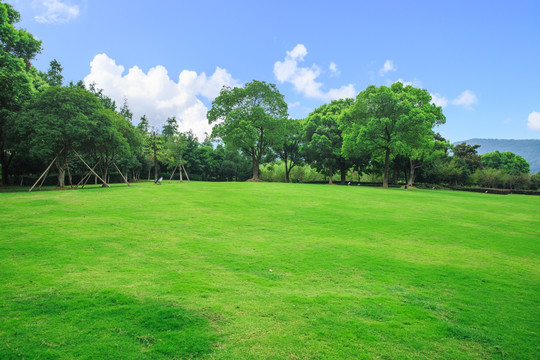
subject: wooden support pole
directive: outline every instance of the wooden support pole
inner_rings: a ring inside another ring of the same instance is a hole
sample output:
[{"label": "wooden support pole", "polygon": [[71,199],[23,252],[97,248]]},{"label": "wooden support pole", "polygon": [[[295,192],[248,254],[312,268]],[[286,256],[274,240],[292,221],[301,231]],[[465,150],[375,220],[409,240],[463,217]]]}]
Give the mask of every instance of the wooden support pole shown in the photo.
[{"label": "wooden support pole", "polygon": [[186,170],[183,164],[180,164],[182,168],[183,169],[185,174],[188,181],[189,184],[190,182],[190,180]]},{"label": "wooden support pole", "polygon": [[89,166],[77,152],[75,152],[75,153],[87,168],[90,169],[90,170],[106,187],[110,187],[109,184],[107,184],[105,180],[104,180],[91,168]]},{"label": "wooden support pole", "polygon": [[45,174],[45,175],[42,180],[38,187],[38,190],[41,190],[41,188],[44,183],[44,182],[46,179],[50,170],[51,169],[48,169]]},{"label": "wooden support pole", "polygon": [[[76,188],[82,184],[84,181],[84,184],[82,186],[83,189],[84,187],[88,181],[91,175],[91,171],[89,171],[80,181],[76,186]],[[100,162],[102,160],[98,160],[98,161],[92,169],[95,169]]]},{"label": "wooden support pole", "polygon": [[[46,169],[41,175],[31,188],[30,187],[29,192],[31,192],[37,184],[48,172],[56,160],[58,156],[58,154],[49,165]],[[63,151],[61,150],[59,154]],[[40,187],[38,188],[41,188],[41,184]]]},{"label": "wooden support pole", "polygon": [[169,180],[169,184],[170,183],[173,177],[175,172],[178,167],[178,165],[176,165],[171,176]]},{"label": "wooden support pole", "polygon": [[126,178],[117,166],[114,161],[112,162],[116,169],[120,174],[124,180],[124,181],[128,186],[130,185],[127,179]]},{"label": "wooden support pole", "polygon": [[93,172],[89,171],[85,181],[84,182],[81,187],[83,189],[86,185],[90,179],[92,175],[92,173]]},{"label": "wooden support pole", "polygon": [[81,179],[77,185],[76,184],[75,188],[79,188],[77,187],[82,185],[81,184],[87,180],[87,177],[88,179],[91,173],[89,170],[86,175],[83,177]]}]

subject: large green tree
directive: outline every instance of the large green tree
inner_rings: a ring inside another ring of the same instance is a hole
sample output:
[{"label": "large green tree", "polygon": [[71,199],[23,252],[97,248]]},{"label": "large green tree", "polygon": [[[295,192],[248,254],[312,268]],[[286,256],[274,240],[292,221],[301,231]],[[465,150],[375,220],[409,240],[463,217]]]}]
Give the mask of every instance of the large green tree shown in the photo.
[{"label": "large green tree", "polygon": [[287,118],[287,105],[282,94],[278,90],[274,84],[267,84],[266,82],[254,80],[243,87],[224,87],[213,102],[212,107],[207,113],[207,117],[210,124],[215,124],[212,130],[212,137],[221,138],[227,146],[239,149],[252,159],[252,180],[259,180],[259,166],[264,157],[272,147],[279,147],[283,141],[284,131],[283,120]]},{"label": "large green tree", "polygon": [[131,146],[142,146],[138,140],[138,132],[132,124],[121,114],[109,109],[103,108],[94,112],[91,117],[95,125],[90,128],[91,134],[83,150],[91,155],[94,163],[99,162],[99,168],[102,179],[107,180],[109,174],[109,170],[115,165],[117,160],[122,159],[130,159],[135,150]]},{"label": "large green tree", "polygon": [[65,186],[65,173],[70,162],[74,157],[74,153],[89,153],[89,145],[97,141],[96,136],[100,137],[108,132],[110,125],[102,119],[109,116],[103,114],[104,108],[96,97],[86,90],[74,87],[63,88],[59,87],[51,87],[36,95],[23,109],[21,121],[17,122],[16,131],[20,139],[26,139],[20,145],[30,153],[41,159],[52,159],[56,157],[55,165],[58,172],[58,186],[62,188]]},{"label": "large green tree", "polygon": [[342,131],[340,128],[341,118],[346,110],[350,108],[354,102],[353,99],[341,99],[332,101],[330,104],[325,104],[316,109],[306,118],[305,127],[305,131],[306,141],[303,147],[303,153],[308,162],[320,172],[327,173],[329,177],[329,184],[333,183],[332,178],[335,171],[339,170],[341,174],[341,182],[344,184],[347,170],[352,166],[352,162],[342,156],[342,146],[343,142]]},{"label": "large green tree", "polygon": [[15,155],[14,144],[9,142],[10,134],[8,119],[13,120],[17,118],[17,113],[21,108],[24,102],[30,98],[36,89],[43,83],[36,70],[29,62],[41,51],[41,41],[36,40],[33,35],[22,29],[16,29],[14,25],[20,21],[20,14],[10,5],[0,1],[0,165],[2,169],[2,184],[7,184],[10,165]]},{"label": "large green tree", "polygon": [[343,152],[346,157],[353,158],[359,153],[383,154],[384,160],[383,187],[388,188],[389,166],[392,157],[397,154],[409,156],[426,144],[433,135],[432,130],[434,126],[445,122],[445,118],[440,107],[433,104],[431,96],[427,90],[406,86],[398,81],[389,87],[383,86],[377,87],[372,85],[358,94],[355,102],[347,116],[343,117],[342,127],[344,132]]},{"label": "large green tree", "polygon": [[481,155],[482,165],[485,167],[502,170],[509,174],[516,175],[524,173],[529,173],[529,164],[524,158],[509,151],[503,152],[496,151],[494,152],[488,153]]}]

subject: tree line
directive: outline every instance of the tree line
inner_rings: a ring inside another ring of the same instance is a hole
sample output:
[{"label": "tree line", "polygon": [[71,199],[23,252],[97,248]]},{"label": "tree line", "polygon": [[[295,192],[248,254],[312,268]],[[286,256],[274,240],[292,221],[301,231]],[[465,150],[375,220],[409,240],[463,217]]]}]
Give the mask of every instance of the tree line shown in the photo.
[{"label": "tree line", "polygon": [[178,169],[178,177],[182,179],[182,169],[191,179],[218,181],[261,180],[261,165],[267,170],[283,168],[283,181],[300,180],[294,172],[308,167],[332,183],[336,181],[344,183],[354,175],[370,174],[372,179],[380,178],[383,188],[401,181],[412,187],[417,181],[432,184],[498,186],[528,188],[538,188],[538,178],[529,174],[528,165],[523,158],[511,153],[492,153],[479,156],[474,146],[463,144],[453,146],[434,130],[446,121],[441,108],[433,104],[429,91],[397,83],[387,86],[370,86],[358,94],[356,98],[335,100],[314,110],[304,119],[290,119],[284,97],[274,84],[255,80],[240,87],[224,87],[214,101],[207,115],[209,123],[213,124],[212,133],[200,142],[191,131],[179,132],[177,118],[171,116],[160,129],[150,127],[148,119],[142,115],[136,126],[126,98],[120,107],[92,83],[87,89],[81,81],[63,86],[62,65],[53,59],[47,72],[38,71],[30,62],[41,50],[41,42],[24,30],[14,28],[21,16],[8,4],[0,2],[0,160],[2,184],[7,185],[13,179],[36,179],[45,168],[54,168],[57,186],[74,185],[90,179],[92,173],[95,181],[133,181],[166,177]]}]

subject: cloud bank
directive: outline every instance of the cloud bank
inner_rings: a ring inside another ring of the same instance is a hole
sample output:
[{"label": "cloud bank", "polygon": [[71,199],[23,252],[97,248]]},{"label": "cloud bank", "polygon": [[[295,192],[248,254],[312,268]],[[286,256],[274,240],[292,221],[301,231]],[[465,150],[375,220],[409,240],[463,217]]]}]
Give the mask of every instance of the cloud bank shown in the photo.
[{"label": "cloud bank", "polygon": [[[287,51],[284,61],[277,61],[274,65],[274,74],[277,80],[282,83],[287,82],[293,84],[296,90],[308,98],[316,99],[325,101],[329,101],[342,98],[354,98],[357,93],[353,84],[346,85],[336,89],[331,89],[326,92],[322,90],[323,84],[315,80],[322,74],[320,69],[316,64],[309,67],[302,67],[298,64],[302,62],[307,54],[307,48],[302,44],[297,44],[291,51]],[[330,66],[330,71],[337,72],[337,65],[332,62]]]},{"label": "cloud bank", "polygon": [[59,0],[43,0],[38,2],[39,6],[45,9],[45,12],[40,15],[34,17],[35,21],[42,23],[50,24],[55,23],[66,23],[78,17],[80,10],[78,5],[72,5],[69,3],[63,2]]},{"label": "cloud bank", "polygon": [[105,54],[97,54],[90,64],[91,68],[89,73],[84,80],[86,86],[95,83],[97,87],[103,90],[105,94],[115,100],[118,106],[122,105],[124,99],[128,99],[128,105],[134,116],[135,123],[145,114],[151,126],[158,128],[162,126],[169,117],[176,116],[179,122],[179,130],[184,131],[192,130],[199,140],[203,140],[206,133],[210,134],[212,128],[208,123],[206,116],[208,109],[202,101],[201,96],[211,101],[218,95],[223,86],[237,86],[238,82],[224,69],[217,67],[211,76],[207,76],[204,72],[199,74],[193,71],[183,70],[180,74],[177,82],[171,79],[166,68],[160,65],[153,67],[146,73],[136,66],[130,68],[126,74],[124,66],[115,64],[117,63]]}]

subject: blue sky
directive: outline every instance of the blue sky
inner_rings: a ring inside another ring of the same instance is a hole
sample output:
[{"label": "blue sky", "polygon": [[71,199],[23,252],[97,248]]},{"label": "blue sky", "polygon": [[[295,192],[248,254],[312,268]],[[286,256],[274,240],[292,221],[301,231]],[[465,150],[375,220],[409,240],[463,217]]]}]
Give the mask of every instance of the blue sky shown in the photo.
[{"label": "blue sky", "polygon": [[39,70],[47,70],[50,60],[57,59],[63,66],[65,80],[94,82],[120,105],[125,97],[137,120],[145,113],[153,126],[160,127],[169,116],[177,116],[184,131],[190,128],[201,138],[210,130],[204,115],[222,86],[241,85],[255,79],[275,83],[289,105],[289,114],[294,118],[304,118],[316,107],[340,97],[353,97],[370,85],[389,85],[397,80],[429,90],[436,103],[442,106],[448,122],[436,129],[451,142],[473,138],[540,139],[540,1],[288,1],[232,1],[18,0],[8,1],[21,13],[22,22],[18,24],[43,41],[43,51],[33,63]]}]

